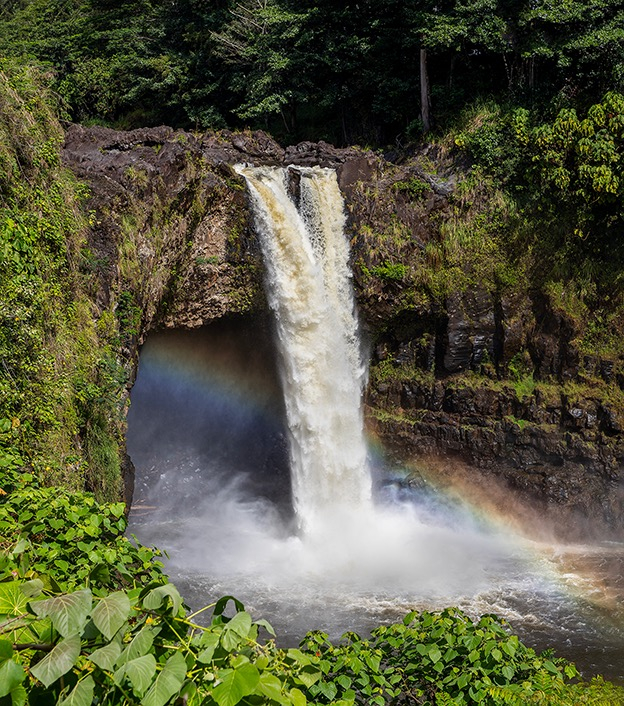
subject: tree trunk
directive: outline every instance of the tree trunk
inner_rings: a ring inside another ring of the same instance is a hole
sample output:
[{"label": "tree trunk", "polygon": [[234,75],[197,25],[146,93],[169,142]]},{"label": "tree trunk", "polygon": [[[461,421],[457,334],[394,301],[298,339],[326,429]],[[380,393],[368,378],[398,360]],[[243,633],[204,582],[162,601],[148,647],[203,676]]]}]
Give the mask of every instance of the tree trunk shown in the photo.
[{"label": "tree trunk", "polygon": [[454,77],[454,73],[456,62],[456,58],[457,58],[456,54],[451,55],[449,73],[448,86],[451,91],[453,87]]},{"label": "tree trunk", "polygon": [[420,82],[421,116],[423,124],[423,131],[426,135],[431,129],[430,112],[429,81],[427,67],[427,50],[424,48],[420,48]]}]

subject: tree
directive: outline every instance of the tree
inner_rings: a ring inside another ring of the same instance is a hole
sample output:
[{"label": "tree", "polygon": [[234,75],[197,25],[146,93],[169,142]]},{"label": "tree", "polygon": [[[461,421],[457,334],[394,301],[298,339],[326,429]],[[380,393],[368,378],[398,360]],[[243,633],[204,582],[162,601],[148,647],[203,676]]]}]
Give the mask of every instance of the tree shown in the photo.
[{"label": "tree", "polygon": [[586,105],[605,90],[621,90],[624,86],[624,9],[620,0],[568,0],[558,3],[552,3],[545,0],[535,0],[518,6],[514,19],[514,30],[516,47],[519,59],[530,67],[527,83],[532,91],[537,87],[535,73],[539,72],[538,81],[549,96],[562,93],[568,102],[582,99]]},{"label": "tree", "polygon": [[276,114],[281,116],[286,132],[291,133],[296,129],[297,105],[304,95],[306,85],[299,71],[303,58],[300,46],[302,35],[302,26],[307,13],[288,10],[276,0],[243,0],[230,8],[230,21],[218,32],[213,32],[212,37],[215,41],[215,53],[224,59],[231,68],[230,87],[239,97],[239,104],[234,113],[240,118],[247,120],[267,117]]},{"label": "tree", "polygon": [[[495,56],[502,66],[502,56],[508,50],[507,23],[501,12],[498,0],[467,0],[463,2],[456,0],[414,0],[407,4],[405,18],[412,52],[418,52],[420,59],[420,111],[425,133],[430,129],[430,119],[429,90],[430,80],[428,63],[432,60],[437,63],[443,62],[449,66],[445,83],[448,89],[452,89],[457,58],[461,57],[466,64],[476,57]],[[474,71],[470,83],[476,83]]]}]

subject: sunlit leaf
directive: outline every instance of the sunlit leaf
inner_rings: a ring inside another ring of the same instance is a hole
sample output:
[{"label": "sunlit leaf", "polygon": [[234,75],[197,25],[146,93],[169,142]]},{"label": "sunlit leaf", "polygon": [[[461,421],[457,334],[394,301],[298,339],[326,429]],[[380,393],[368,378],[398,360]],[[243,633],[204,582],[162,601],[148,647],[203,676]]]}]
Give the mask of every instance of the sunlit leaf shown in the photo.
[{"label": "sunlit leaf", "polygon": [[29,581],[24,582],[20,587],[23,594],[28,598],[34,598],[38,596],[42,593],[44,587],[44,583],[39,579],[34,579]]},{"label": "sunlit leaf", "polygon": [[261,619],[256,621],[256,625],[260,626],[258,627],[263,627],[268,633],[274,637],[276,636],[275,630],[273,628],[271,624],[267,621],[263,619]]},{"label": "sunlit leaf", "polygon": [[91,706],[93,699],[95,683],[91,676],[87,676],[87,677],[78,682],[69,695],[62,701],[58,703],[58,706]]},{"label": "sunlit leaf", "polygon": [[91,615],[92,619],[96,626],[109,641],[126,621],[129,615],[131,609],[129,600],[127,596],[124,592],[116,592],[108,595],[98,602]]},{"label": "sunlit leaf", "polygon": [[30,606],[33,612],[40,617],[49,617],[55,629],[64,637],[78,633],[82,633],[92,606],[92,595],[89,589],[83,589],[69,594],[65,594],[41,601],[30,602]]},{"label": "sunlit leaf", "polygon": [[205,646],[205,649],[197,655],[197,659],[200,663],[207,664],[212,660],[215,650],[219,643],[221,633],[211,632],[209,633],[205,633],[202,637],[201,646]]},{"label": "sunlit leaf", "polygon": [[282,691],[282,682],[274,675],[267,672],[264,672],[260,674],[257,691],[269,699],[278,702],[282,699],[281,689]]},{"label": "sunlit leaf", "polygon": [[302,684],[308,688],[317,682],[322,676],[320,671],[315,668],[311,666],[308,666],[303,668],[297,672],[297,677]]},{"label": "sunlit leaf", "polygon": [[146,626],[142,628],[140,632],[136,635],[127,647],[123,651],[117,662],[117,666],[121,666],[127,662],[148,653],[152,646],[156,632],[151,628]]},{"label": "sunlit leaf", "polygon": [[12,659],[14,652],[12,643],[7,640],[0,639],[0,664],[6,660]]},{"label": "sunlit leaf", "polygon": [[307,702],[306,696],[297,688],[293,688],[290,692],[290,696],[292,700],[293,706],[306,706]]},{"label": "sunlit leaf", "polygon": [[14,616],[23,615],[26,611],[28,602],[27,598],[21,589],[21,582],[17,581],[0,583],[0,615]]},{"label": "sunlit leaf", "polygon": [[6,696],[15,688],[20,685],[24,678],[25,674],[23,667],[10,659],[3,662],[0,666],[0,697]]},{"label": "sunlit leaf", "polygon": [[186,674],[186,663],[184,657],[181,652],[175,652],[167,661],[151,687],[141,702],[141,706],[164,706],[170,698],[178,693],[184,681]]},{"label": "sunlit leaf", "polygon": [[252,622],[251,616],[247,613],[243,611],[236,614],[225,626],[221,638],[221,642],[225,650],[229,652],[233,650],[242,640],[248,637]]},{"label": "sunlit leaf", "polygon": [[117,642],[112,642],[96,650],[89,655],[89,659],[100,668],[104,670],[113,671],[116,663],[121,653],[121,645]]},{"label": "sunlit leaf", "polygon": [[18,686],[13,689],[10,693],[11,699],[11,706],[25,706],[27,699],[28,695],[25,688],[22,686]]},{"label": "sunlit leaf", "polygon": [[152,589],[143,599],[143,605],[146,610],[156,610],[162,606],[167,596],[172,600],[173,612],[175,615],[179,610],[182,604],[182,599],[176,587],[172,584],[166,584]]},{"label": "sunlit leaf", "polygon": [[249,613],[243,611],[238,613],[224,626],[224,632],[234,632],[242,637],[247,637],[252,624],[252,619]]},{"label": "sunlit leaf", "polygon": [[259,682],[259,673],[255,666],[249,663],[245,663],[238,668],[229,672],[222,676],[222,680],[212,691],[212,698],[221,706],[234,706],[239,703],[242,698],[254,692]]},{"label": "sunlit leaf", "polygon": [[123,665],[114,675],[114,680],[116,684],[121,685],[125,676],[129,679],[132,685],[134,693],[140,698],[143,696],[150,685],[156,672],[156,660],[152,654],[148,654],[132,660]]}]

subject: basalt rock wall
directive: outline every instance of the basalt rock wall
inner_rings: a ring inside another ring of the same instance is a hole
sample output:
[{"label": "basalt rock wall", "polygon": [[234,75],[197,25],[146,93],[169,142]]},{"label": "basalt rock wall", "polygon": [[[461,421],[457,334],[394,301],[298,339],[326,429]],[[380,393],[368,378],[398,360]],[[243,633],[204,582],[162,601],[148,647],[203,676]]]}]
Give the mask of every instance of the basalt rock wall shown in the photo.
[{"label": "basalt rock wall", "polygon": [[624,531],[624,406],[620,395],[624,382],[618,357],[584,352],[579,343],[584,323],[564,308],[561,291],[539,287],[522,275],[497,234],[496,206],[478,186],[467,187],[469,171],[438,148],[426,147],[410,155],[379,155],[355,149],[338,149],[323,143],[304,143],[284,149],[263,133],[195,135],[162,127],[127,132],[72,126],[67,130],[63,161],[91,188],[86,205],[93,215],[85,249],[92,273],[94,299],[101,312],[110,307],[128,321],[120,352],[133,374],[140,344],[150,330],[167,327],[194,328],[226,316],[263,311],[262,262],[251,221],[243,182],[230,167],[236,163],[318,165],[336,167],[348,210],[355,288],[372,365],[366,400],[368,423],[397,460],[436,459],[437,478],[453,484],[455,467],[485,487],[495,478],[506,491],[548,512],[561,535],[592,531],[603,537]]}]

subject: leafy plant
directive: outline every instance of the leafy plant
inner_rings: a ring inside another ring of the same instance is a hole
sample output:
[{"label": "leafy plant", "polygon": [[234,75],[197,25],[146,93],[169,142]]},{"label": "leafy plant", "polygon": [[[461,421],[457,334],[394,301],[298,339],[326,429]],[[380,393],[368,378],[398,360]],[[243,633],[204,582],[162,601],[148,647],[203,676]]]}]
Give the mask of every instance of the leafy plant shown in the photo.
[{"label": "leafy plant", "polygon": [[132,543],[123,535],[127,525],[124,515],[125,507],[123,503],[100,505],[91,494],[61,492],[56,488],[40,488],[27,481],[33,477],[27,475],[21,486],[5,496],[5,501],[0,506],[0,536],[4,537],[3,553],[0,557],[0,568],[16,578],[32,579],[41,576],[53,576],[55,584],[67,587],[91,585],[96,593],[101,589],[134,585],[138,582],[163,581],[162,564],[157,560],[158,552]]},{"label": "leafy plant", "polygon": [[373,275],[387,281],[395,281],[393,282],[401,281],[405,278],[408,272],[408,268],[405,264],[401,263],[384,262],[382,265],[371,267],[370,271]]},{"label": "leafy plant", "polygon": [[[60,706],[164,706],[182,701],[190,706],[298,706],[330,704],[337,706],[401,704],[514,704],[549,703],[573,706],[593,697],[598,705],[603,695],[618,697],[622,692],[611,684],[569,685],[578,676],[574,666],[547,653],[538,655],[508,632],[506,625],[492,615],[474,621],[457,609],[408,614],[402,623],[377,628],[368,640],[349,632],[334,646],[323,632],[309,632],[299,649],[278,649],[271,626],[263,620],[254,621],[239,601],[229,595],[189,616],[181,595],[163,574],[157,551],[129,542],[124,536],[123,504],[100,505],[88,494],[38,488],[25,474],[24,481],[5,494],[0,510],[0,699],[2,706],[53,704]],[[195,619],[209,608],[213,614],[208,624],[200,624]]]},{"label": "leafy plant", "polygon": [[321,659],[319,665],[325,676],[309,690],[322,703],[334,703],[335,696],[357,704],[415,703],[432,706],[439,704],[482,704],[486,706],[503,703],[529,703],[535,695],[558,696],[566,694],[566,681],[579,676],[576,668],[565,660],[556,658],[549,653],[538,655],[507,631],[505,623],[491,614],[474,621],[458,609],[450,608],[438,613],[409,613],[401,623],[376,628],[368,642],[353,633],[346,633],[344,645],[334,647],[323,633],[311,633],[307,639],[307,648],[316,650]]},{"label": "leafy plant", "polygon": [[402,181],[395,182],[393,185],[393,189],[401,193],[405,194],[412,199],[417,200],[423,198],[426,194],[431,193],[431,186],[425,181],[416,177],[410,177],[409,179]]},{"label": "leafy plant", "polygon": [[0,241],[0,332],[0,418],[14,422],[10,433],[0,429],[0,446],[5,462],[35,470],[42,481],[77,489],[91,487],[102,499],[119,497],[119,439],[123,422],[122,406],[125,392],[125,375],[113,348],[118,336],[117,328],[100,329],[93,315],[93,305],[87,293],[93,289],[92,280],[84,277],[85,230],[90,217],[85,211],[85,190],[61,164],[60,156],[63,134],[57,115],[56,99],[48,88],[48,78],[35,68],[1,60],[0,65]]},{"label": "leafy plant", "polygon": [[506,418],[519,428],[521,432],[531,423],[525,419],[517,418],[513,415],[508,415]]}]

